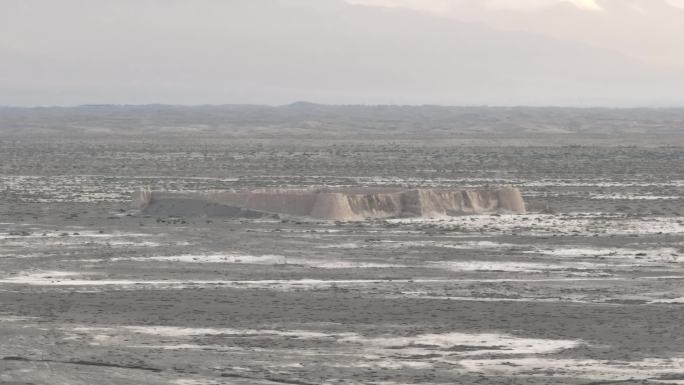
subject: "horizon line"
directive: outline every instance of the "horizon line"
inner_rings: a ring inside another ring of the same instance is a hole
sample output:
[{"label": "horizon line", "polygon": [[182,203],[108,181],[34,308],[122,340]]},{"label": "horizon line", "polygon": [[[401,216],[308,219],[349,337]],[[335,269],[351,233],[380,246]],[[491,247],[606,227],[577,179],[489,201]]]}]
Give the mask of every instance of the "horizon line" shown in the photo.
[{"label": "horizon line", "polygon": [[586,109],[625,110],[647,109],[651,110],[684,109],[684,105],[625,105],[621,106],[601,105],[586,105],[552,104],[547,105],[531,104],[448,104],[425,103],[421,104],[399,104],[389,103],[385,104],[343,103],[322,103],[306,101],[296,101],[291,103],[281,104],[257,103],[207,103],[189,104],[167,103],[91,103],[67,105],[0,105],[0,109],[56,109],[61,108],[65,109],[82,108],[113,107],[187,107],[191,108],[200,107],[264,107],[277,108],[303,106],[342,107],[390,107],[411,108],[422,107],[445,108],[481,108],[504,109],[520,109],[524,108],[535,109]]}]

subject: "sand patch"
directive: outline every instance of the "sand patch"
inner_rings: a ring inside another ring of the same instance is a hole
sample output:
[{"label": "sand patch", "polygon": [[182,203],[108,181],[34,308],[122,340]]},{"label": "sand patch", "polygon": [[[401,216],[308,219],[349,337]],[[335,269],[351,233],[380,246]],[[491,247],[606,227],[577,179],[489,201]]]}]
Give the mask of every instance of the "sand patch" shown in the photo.
[{"label": "sand patch", "polygon": [[590,273],[605,275],[607,274],[599,270],[617,266],[600,263],[578,262],[565,264],[561,263],[516,262],[510,261],[438,261],[436,262],[429,262],[431,266],[458,272],[507,272],[530,273],[540,273],[556,271],[567,271],[571,270],[575,272],[578,270]]},{"label": "sand patch", "polygon": [[[307,290],[326,289],[336,287],[360,287],[383,285],[421,284],[430,284],[464,282],[491,283],[500,282],[554,282],[619,280],[619,278],[603,277],[577,277],[533,278],[451,279],[446,278],[426,279],[353,279],[331,280],[309,279],[285,280],[171,280],[99,279],[102,274],[56,271],[47,271],[45,272],[25,272],[13,276],[0,279],[0,284],[6,284],[59,287],[64,286],[110,286],[125,289],[148,287],[167,288],[178,288],[210,286],[222,286],[234,288],[281,290]],[[660,279],[664,277],[642,277],[637,279]],[[684,277],[665,277],[671,279]],[[83,279],[88,276],[93,279]]]},{"label": "sand patch", "polygon": [[369,268],[395,268],[410,267],[406,265],[380,263],[348,260],[336,259],[321,259],[290,257],[279,255],[263,255],[259,256],[240,254],[217,254],[213,255],[189,255],[167,256],[137,257],[119,257],[108,259],[114,262],[121,261],[154,262],[205,263],[253,264],[258,265],[289,265],[315,268],[332,269]]},{"label": "sand patch", "polygon": [[546,358],[540,357],[532,358],[514,358],[500,359],[462,360],[458,362],[469,372],[482,372],[488,374],[515,376],[523,375],[528,376],[550,378],[581,378],[589,380],[612,381],[622,381],[629,380],[633,381],[659,379],[664,381],[667,375],[681,375],[684,371],[684,359],[680,358],[662,359],[651,358],[638,361],[612,361]]},{"label": "sand patch", "polygon": [[475,356],[493,354],[517,355],[524,354],[546,354],[576,347],[582,345],[583,341],[524,338],[517,337],[505,334],[489,333],[470,334],[466,333],[446,333],[442,334],[426,334],[409,337],[390,337],[365,339],[357,336],[344,338],[339,342],[356,343],[394,350],[410,349],[414,352],[419,351],[430,352],[439,351],[443,353],[444,349],[461,356]]}]

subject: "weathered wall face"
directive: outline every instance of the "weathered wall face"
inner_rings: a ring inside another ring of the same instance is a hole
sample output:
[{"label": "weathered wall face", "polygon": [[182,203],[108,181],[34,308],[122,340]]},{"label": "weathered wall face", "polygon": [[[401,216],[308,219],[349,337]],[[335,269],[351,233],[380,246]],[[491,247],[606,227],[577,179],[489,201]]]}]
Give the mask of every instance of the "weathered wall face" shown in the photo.
[{"label": "weathered wall face", "polygon": [[513,212],[520,213],[526,213],[526,205],[518,188],[508,188],[502,188],[497,190],[497,198],[499,207]]},{"label": "weathered wall face", "polygon": [[[510,188],[453,190],[418,189],[385,191],[372,189],[362,190],[290,189],[268,189],[248,191],[214,191],[199,193],[152,192],[148,190],[141,190],[134,195],[134,204],[138,207],[146,209],[167,209],[172,207],[174,211],[186,215],[214,215],[218,212],[238,213],[242,210],[289,215],[331,220],[362,220],[366,218],[387,218],[405,216],[432,217],[505,211],[516,213],[525,213],[525,205],[519,190]],[[225,210],[230,207],[236,210]]]}]

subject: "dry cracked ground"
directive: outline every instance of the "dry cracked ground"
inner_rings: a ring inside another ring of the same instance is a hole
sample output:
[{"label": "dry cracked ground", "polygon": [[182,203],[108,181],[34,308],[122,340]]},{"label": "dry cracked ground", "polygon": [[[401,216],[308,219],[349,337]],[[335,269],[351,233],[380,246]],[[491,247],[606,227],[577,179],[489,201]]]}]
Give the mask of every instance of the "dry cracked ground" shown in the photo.
[{"label": "dry cracked ground", "polygon": [[[1,138],[0,171],[0,385],[160,384],[197,385],[228,384],[482,384],[684,384],[684,154],[680,146],[625,147],[615,146],[473,146],[451,143],[382,142],[282,142],[170,136],[163,139],[99,137],[72,139],[56,137]],[[496,214],[433,219],[402,219],[355,222],[328,222],[286,217],[228,218],[205,216],[172,217],[135,211],[129,205],[130,193],[140,186],[171,190],[281,186],[343,186],[468,187],[501,184],[520,186],[531,210],[525,215]]]}]

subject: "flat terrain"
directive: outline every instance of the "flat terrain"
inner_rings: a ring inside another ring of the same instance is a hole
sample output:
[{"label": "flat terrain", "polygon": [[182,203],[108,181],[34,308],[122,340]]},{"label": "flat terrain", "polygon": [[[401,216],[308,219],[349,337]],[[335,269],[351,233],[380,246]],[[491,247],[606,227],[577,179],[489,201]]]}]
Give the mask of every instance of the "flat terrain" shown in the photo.
[{"label": "flat terrain", "polygon": [[[161,384],[196,385],[225,384],[636,384],[684,384],[684,152],[677,135],[645,142],[640,134],[620,136],[621,144],[643,141],[645,145],[562,146],[557,137],[513,139],[488,145],[485,133],[466,139],[281,140],[275,137],[253,139],[214,134],[123,135],[30,135],[15,132],[0,139],[0,385]],[[170,191],[228,188],[329,186],[366,187],[479,187],[489,185],[512,185],[522,189],[530,213],[463,216],[440,219],[396,219],[355,222],[329,222],[286,217],[242,218],[148,215],[130,207],[130,194],[141,185]],[[529,139],[538,145],[523,145]]]}]

